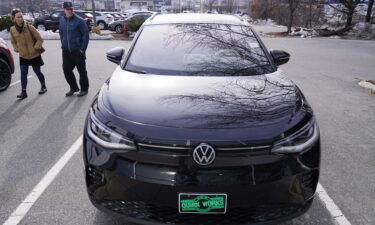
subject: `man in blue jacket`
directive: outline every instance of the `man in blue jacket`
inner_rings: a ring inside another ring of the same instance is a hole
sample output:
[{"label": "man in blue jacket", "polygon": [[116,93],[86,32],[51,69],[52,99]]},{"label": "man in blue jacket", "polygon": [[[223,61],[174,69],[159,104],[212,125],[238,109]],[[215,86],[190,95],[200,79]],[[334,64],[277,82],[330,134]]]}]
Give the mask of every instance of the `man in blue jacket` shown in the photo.
[{"label": "man in blue jacket", "polygon": [[[77,96],[85,96],[88,92],[89,84],[86,67],[86,55],[85,53],[88,46],[89,40],[89,33],[88,28],[85,22],[82,18],[75,14],[74,15],[73,7],[71,2],[63,2],[64,12],[64,16],[60,18],[59,25],[59,30],[62,47],[63,55],[63,70],[67,81],[70,86],[70,91],[66,93],[66,96],[72,96],[76,92],[80,91]],[[79,84],[80,82],[80,90],[79,88],[73,71],[76,66],[80,76]]]}]

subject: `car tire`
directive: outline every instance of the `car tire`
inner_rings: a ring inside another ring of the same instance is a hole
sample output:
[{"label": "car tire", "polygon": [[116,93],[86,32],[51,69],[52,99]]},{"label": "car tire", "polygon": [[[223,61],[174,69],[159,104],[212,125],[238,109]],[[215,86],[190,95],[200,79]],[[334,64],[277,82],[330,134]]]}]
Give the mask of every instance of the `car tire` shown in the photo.
[{"label": "car tire", "polygon": [[99,20],[98,25],[100,29],[101,30],[105,30],[106,28],[106,23],[102,21],[100,21]]},{"label": "car tire", "polygon": [[117,25],[115,28],[116,33],[120,34],[123,33],[123,29],[122,25]]},{"label": "car tire", "polygon": [[10,85],[12,76],[11,75],[11,69],[9,65],[4,59],[0,59],[0,92],[5,91],[9,86]]},{"label": "car tire", "polygon": [[41,23],[36,25],[37,30],[44,31],[46,31],[47,30],[45,25]]}]

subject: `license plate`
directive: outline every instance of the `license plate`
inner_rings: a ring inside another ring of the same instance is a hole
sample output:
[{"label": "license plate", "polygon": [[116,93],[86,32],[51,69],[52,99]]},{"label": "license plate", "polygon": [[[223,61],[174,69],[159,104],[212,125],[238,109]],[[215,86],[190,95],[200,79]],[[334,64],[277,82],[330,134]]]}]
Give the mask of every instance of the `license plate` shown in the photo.
[{"label": "license plate", "polygon": [[185,213],[208,214],[225,214],[227,207],[227,194],[206,194],[186,193],[179,193],[179,213]]}]

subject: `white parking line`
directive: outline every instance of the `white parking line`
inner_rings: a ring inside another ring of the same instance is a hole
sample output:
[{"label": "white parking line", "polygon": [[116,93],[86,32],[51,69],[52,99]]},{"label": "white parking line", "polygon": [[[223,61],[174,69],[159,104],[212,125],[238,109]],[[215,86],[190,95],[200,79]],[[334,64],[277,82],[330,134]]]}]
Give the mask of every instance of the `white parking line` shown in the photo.
[{"label": "white parking line", "polygon": [[46,189],[53,181],[59,173],[69,161],[72,157],[80,148],[82,144],[82,137],[81,135],[69,149],[57,162],[47,173],[42,179],[34,188],[31,192],[16,209],[10,216],[6,222],[2,225],[17,225],[24,217],[38,199],[43,193]]},{"label": "white parking line", "polygon": [[[10,85],[9,87],[11,87],[21,82],[21,80],[19,80],[11,84]],[[31,74],[30,76],[26,77],[29,79],[33,77]]]},{"label": "white parking line", "polygon": [[[80,148],[82,144],[82,135],[75,142],[61,158],[57,162],[47,173],[23,201],[10,216],[7,220],[3,225],[18,225],[28,212],[34,204],[47,188],[53,181],[64,167],[69,161],[72,157]],[[339,208],[329,196],[325,190],[320,183],[318,183],[317,190],[317,194],[320,199],[324,204],[327,210],[333,218],[338,225],[351,225],[351,224]]]},{"label": "white parking line", "polygon": [[323,187],[319,182],[317,188],[317,193],[319,197],[324,204],[327,210],[331,215],[335,221],[338,225],[351,225],[351,224],[347,219],[340,209],[329,196]]}]

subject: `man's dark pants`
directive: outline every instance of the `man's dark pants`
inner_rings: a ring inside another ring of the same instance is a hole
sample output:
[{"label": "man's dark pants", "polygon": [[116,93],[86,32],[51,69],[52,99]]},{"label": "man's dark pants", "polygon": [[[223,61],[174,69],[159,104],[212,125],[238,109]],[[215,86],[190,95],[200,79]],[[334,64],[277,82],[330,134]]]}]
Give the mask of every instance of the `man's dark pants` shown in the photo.
[{"label": "man's dark pants", "polygon": [[70,86],[70,89],[74,91],[78,91],[79,89],[75,76],[73,72],[73,71],[76,66],[79,73],[80,77],[79,83],[80,82],[81,91],[86,92],[88,91],[89,85],[89,84],[86,67],[86,61],[85,63],[86,58],[84,54],[82,54],[79,50],[73,51],[71,52],[67,50],[63,50],[63,70],[67,81]]}]

